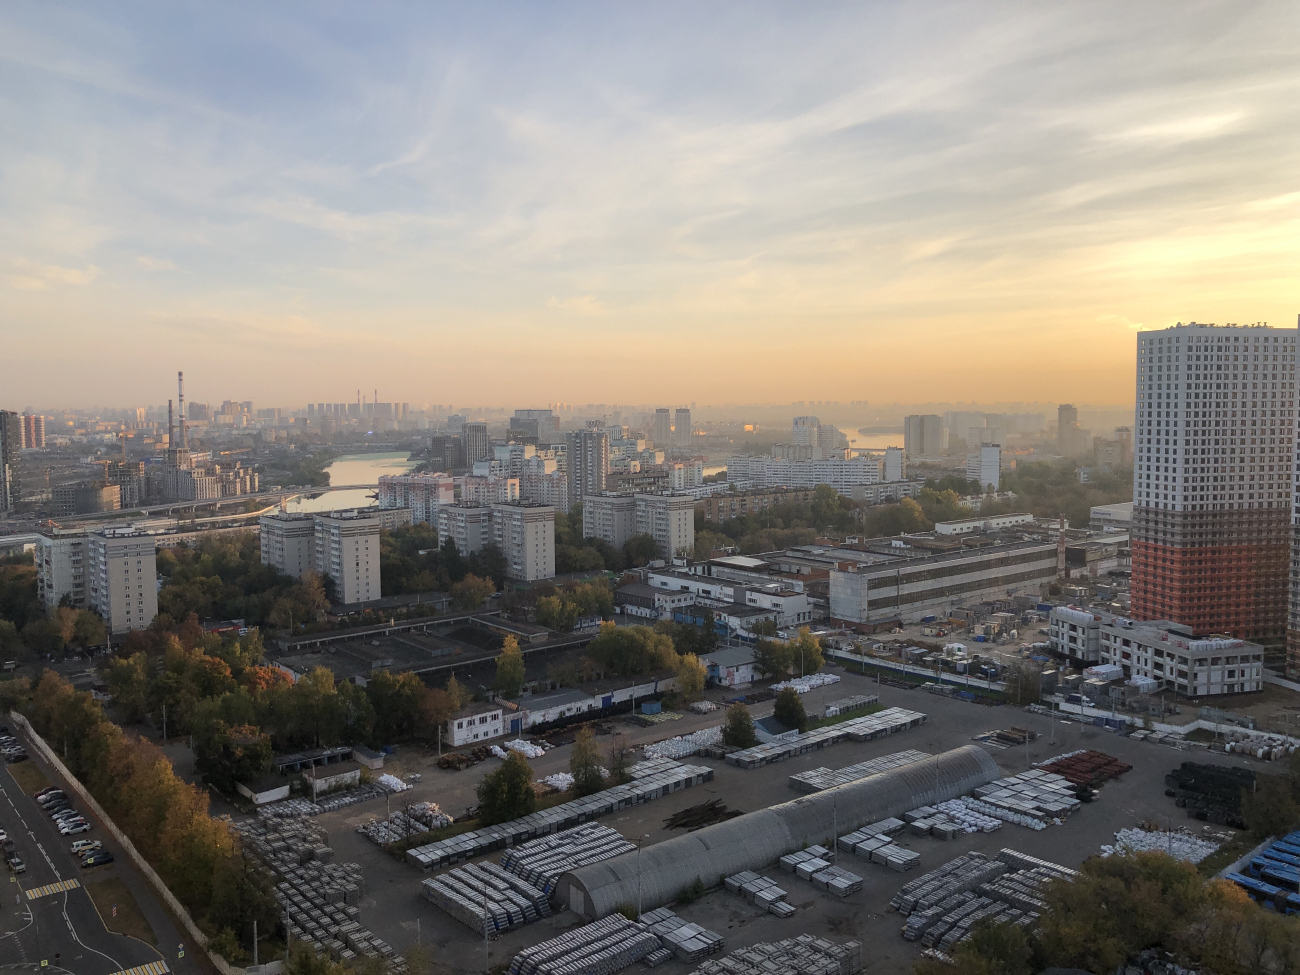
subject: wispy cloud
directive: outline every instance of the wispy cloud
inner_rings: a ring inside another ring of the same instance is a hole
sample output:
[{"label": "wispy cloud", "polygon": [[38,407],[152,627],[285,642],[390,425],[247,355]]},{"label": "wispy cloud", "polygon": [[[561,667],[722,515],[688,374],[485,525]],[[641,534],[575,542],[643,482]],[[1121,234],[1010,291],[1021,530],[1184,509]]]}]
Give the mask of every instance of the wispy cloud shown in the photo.
[{"label": "wispy cloud", "polygon": [[47,265],[20,258],[14,262],[13,270],[9,276],[9,285],[20,290],[45,290],[63,286],[80,287],[88,285],[93,282],[100,272],[99,268],[93,265],[82,268],[71,268],[54,265]]}]

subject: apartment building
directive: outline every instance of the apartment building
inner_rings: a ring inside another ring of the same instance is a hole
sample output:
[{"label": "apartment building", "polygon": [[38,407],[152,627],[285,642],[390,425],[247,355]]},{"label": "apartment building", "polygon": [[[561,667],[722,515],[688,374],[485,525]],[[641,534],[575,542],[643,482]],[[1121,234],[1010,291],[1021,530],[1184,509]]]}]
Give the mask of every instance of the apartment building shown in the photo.
[{"label": "apartment building", "polygon": [[942,419],[937,415],[909,415],[904,419],[904,452],[908,458],[937,458],[942,455],[944,448]]},{"label": "apartment building", "polygon": [[314,516],[306,513],[290,513],[281,511],[261,516],[259,522],[261,562],[293,577],[300,578],[308,571],[316,571],[315,539],[316,533]]},{"label": "apartment building", "polygon": [[968,451],[966,474],[968,480],[978,482],[981,488],[997,490],[1000,484],[1001,464],[1001,447],[997,444],[971,445]]},{"label": "apartment building", "polygon": [[382,597],[379,549],[382,521],[378,514],[361,509],[316,515],[314,521],[314,548],[316,571],[334,581],[337,600],[345,605],[377,600]]},{"label": "apartment building", "polygon": [[441,547],[449,538],[460,554],[467,555],[480,551],[493,541],[491,508],[485,505],[462,502],[456,504],[440,506],[438,513],[438,540]]},{"label": "apartment building", "polygon": [[632,495],[621,495],[605,494],[588,496],[584,501],[582,512],[584,537],[602,539],[615,548],[621,548],[636,532],[636,497]]},{"label": "apartment building", "polygon": [[1049,614],[1049,642],[1053,651],[1067,657],[1073,665],[1081,669],[1099,664],[1101,654],[1100,639],[1103,616],[1089,611],[1063,606],[1053,608]]},{"label": "apartment building", "polygon": [[597,495],[607,490],[607,482],[610,470],[610,450],[608,433],[601,427],[590,427],[570,434],[567,441],[567,466],[569,481],[569,499],[571,504],[582,503],[589,495]]},{"label": "apartment building", "polygon": [[856,486],[874,484],[882,481],[882,458],[875,456],[859,456],[846,459],[832,458],[821,460],[794,460],[784,457],[740,455],[729,457],[727,465],[727,480],[741,489],[787,488],[791,489],[812,488],[823,483],[832,486],[842,495],[851,496]]},{"label": "apartment building", "polygon": [[694,497],[688,494],[636,494],[635,499],[635,534],[644,534],[653,537],[663,557],[669,559],[681,555],[690,555],[694,550]]},{"label": "apartment building", "polygon": [[79,532],[65,535],[42,536],[38,539],[35,554],[38,596],[48,612],[57,608],[66,595],[75,609],[86,607],[87,539],[85,534]]},{"label": "apartment building", "polygon": [[413,523],[436,524],[437,510],[440,505],[454,503],[454,479],[444,473],[425,472],[417,474],[381,475],[378,484],[378,506],[383,509],[410,509]]},{"label": "apartment building", "polygon": [[530,503],[497,503],[491,506],[493,541],[505,557],[509,579],[527,582],[552,578],[555,574],[555,550],[554,546],[556,509],[550,506]]},{"label": "apartment building", "polygon": [[110,634],[120,634],[133,630],[145,629],[151,624],[158,611],[157,592],[156,543],[154,537],[127,528],[107,530],[87,535],[85,587],[87,607],[101,615]]}]

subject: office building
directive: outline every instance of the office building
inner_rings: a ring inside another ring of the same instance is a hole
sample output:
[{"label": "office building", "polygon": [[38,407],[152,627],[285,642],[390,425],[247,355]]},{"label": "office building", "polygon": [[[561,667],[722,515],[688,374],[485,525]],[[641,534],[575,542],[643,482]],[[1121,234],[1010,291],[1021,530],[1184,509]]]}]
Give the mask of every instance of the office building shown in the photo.
[{"label": "office building", "polygon": [[1078,413],[1077,408],[1070,404],[1061,404],[1058,408],[1057,452],[1062,456],[1071,456],[1075,453],[1078,437]]},{"label": "office building", "polygon": [[74,608],[80,609],[86,607],[87,538],[84,532],[39,537],[37,543],[35,557],[37,573],[37,594],[47,612],[53,612],[66,597]]},{"label": "office building", "polygon": [[671,444],[672,422],[671,410],[667,408],[657,408],[653,417],[652,438],[657,447],[666,448]]},{"label": "office building", "polygon": [[555,574],[555,551],[554,546],[556,509],[548,505],[514,502],[491,505],[492,539],[505,558],[507,576],[511,579],[526,582],[552,578]]},{"label": "office building", "polygon": [[157,589],[156,546],[154,537],[128,528],[107,530],[87,536],[86,551],[85,595],[87,607],[100,615],[109,633],[114,635],[147,628],[157,614]]},{"label": "office building", "polygon": [[259,517],[261,562],[287,575],[300,578],[308,571],[316,571],[315,540],[315,518],[312,514],[280,511]]},{"label": "office building", "polygon": [[1131,530],[1132,554],[1131,613],[1137,620],[1168,620],[1191,628],[1194,636],[1221,635],[1277,646],[1286,635],[1292,484],[1295,443],[1295,330],[1253,326],[1180,324],[1167,329],[1140,333],[1137,340],[1134,506]]},{"label": "office building", "polygon": [[1100,636],[1102,621],[1102,615],[1072,607],[1056,606],[1049,613],[1049,643],[1053,652],[1065,656],[1078,669],[1094,666],[1100,662]]},{"label": "office building", "polygon": [[382,598],[380,567],[380,534],[382,522],[378,514],[361,509],[316,515],[314,529],[314,548],[316,571],[334,580],[336,600],[344,604],[354,604]]},{"label": "office building", "polygon": [[466,455],[466,464],[471,466],[478,461],[490,458],[492,453],[491,444],[486,423],[465,423],[462,434]]},{"label": "office building", "polygon": [[534,444],[540,441],[550,441],[559,431],[559,418],[549,409],[516,409],[510,421],[508,435],[511,440],[525,440]]},{"label": "office building", "polygon": [[18,468],[19,453],[23,444],[22,421],[20,414],[10,411],[0,410],[0,515],[12,511],[18,499],[20,491]]},{"label": "office building", "polygon": [[942,420],[938,415],[909,415],[904,419],[904,450],[906,457],[911,459],[940,457],[943,451]]},{"label": "office building", "polygon": [[636,498],[632,495],[589,495],[582,504],[583,538],[600,538],[618,550],[636,533]]},{"label": "office building", "polygon": [[466,458],[465,446],[461,437],[456,435],[439,435],[430,438],[430,449],[429,465],[431,470],[450,473],[466,469],[469,465]]},{"label": "office building", "polygon": [[412,523],[426,523],[436,525],[436,512],[440,505],[453,503],[455,482],[453,478],[443,473],[424,472],[419,474],[381,475],[378,481],[378,506],[382,509],[410,509]]},{"label": "office building", "polygon": [[662,557],[666,559],[682,556],[692,556],[694,549],[694,497],[688,494],[636,494],[635,499],[635,534],[652,536],[658,546]]},{"label": "office building", "polygon": [[1001,447],[997,444],[973,444],[968,448],[967,467],[967,480],[978,482],[983,490],[997,490],[1000,483],[1001,461]]},{"label": "office building", "polygon": [[569,487],[569,499],[571,504],[581,503],[589,495],[600,494],[606,490],[610,467],[609,438],[607,432],[601,427],[590,427],[569,434],[567,438],[567,456]]},{"label": "office building", "polygon": [[691,444],[692,427],[691,410],[684,408],[679,408],[675,410],[674,421],[674,442],[677,447],[689,448]]}]

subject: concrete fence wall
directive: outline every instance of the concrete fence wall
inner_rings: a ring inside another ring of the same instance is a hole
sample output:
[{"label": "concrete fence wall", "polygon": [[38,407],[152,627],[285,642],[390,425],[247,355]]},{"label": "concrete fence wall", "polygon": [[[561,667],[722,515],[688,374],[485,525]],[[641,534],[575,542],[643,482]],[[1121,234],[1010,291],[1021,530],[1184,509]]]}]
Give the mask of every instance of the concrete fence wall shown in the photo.
[{"label": "concrete fence wall", "polygon": [[201,948],[222,975],[278,975],[280,965],[279,961],[247,969],[235,967],[208,948],[208,938],[198,927],[191,916],[129,839],[116,825],[82,783],[75,777],[45,740],[37,733],[25,716],[17,712],[10,712],[10,720],[24,732],[44,760],[54,767],[65,780],[68,786],[99,820],[112,837],[118,842],[133,864],[180,921],[186,932]]}]

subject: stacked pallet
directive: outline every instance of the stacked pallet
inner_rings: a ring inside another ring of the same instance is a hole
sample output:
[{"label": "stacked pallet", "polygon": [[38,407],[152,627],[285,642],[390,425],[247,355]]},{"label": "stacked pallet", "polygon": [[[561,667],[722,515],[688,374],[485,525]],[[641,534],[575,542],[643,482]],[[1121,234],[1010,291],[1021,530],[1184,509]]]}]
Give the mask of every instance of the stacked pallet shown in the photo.
[{"label": "stacked pallet", "polygon": [[509,967],[509,975],[611,975],[662,950],[660,942],[645,923],[630,921],[621,915],[614,914],[593,923],[566,932],[560,936],[524,949],[515,956]]},{"label": "stacked pallet", "polygon": [[712,954],[720,952],[724,944],[722,936],[693,923],[687,922],[665,908],[660,908],[642,915],[640,918],[660,940],[664,948],[668,949],[680,960],[697,962]]},{"label": "stacked pallet", "polygon": [[425,898],[477,933],[494,938],[503,932],[550,915],[550,906],[545,892],[491,863],[466,865],[422,882],[422,893]]},{"label": "stacked pallet", "polygon": [[744,871],[724,879],[724,885],[726,889],[741,896],[750,903],[762,908],[775,915],[786,918],[795,912],[795,908],[787,902],[787,892],[777,885],[775,881],[751,871]]},{"label": "stacked pallet", "polygon": [[426,870],[445,866],[561,831],[610,813],[645,803],[677,791],[710,781],[714,771],[706,767],[674,764],[675,768],[669,771],[648,775],[625,785],[618,785],[586,797],[570,801],[516,820],[469,832],[447,839],[413,848],[406,853],[407,862]]},{"label": "stacked pallet", "polygon": [[880,712],[855,718],[802,734],[794,735],[727,754],[726,763],[747,769],[754,768],[802,754],[846,740],[865,741],[906,730],[923,724],[928,719],[925,714],[901,708],[891,708]]},{"label": "stacked pallet", "polygon": [[1061,775],[1039,769],[1033,769],[1022,773],[994,781],[975,790],[974,797],[988,807],[1040,820],[1062,819],[1077,809],[1081,803],[1077,796],[1077,786]]},{"label": "stacked pallet", "polygon": [[827,717],[837,716],[863,710],[879,703],[879,695],[854,695],[847,698],[834,701],[826,705],[823,713]]},{"label": "stacked pallet", "polygon": [[1038,766],[1041,770],[1059,775],[1075,786],[1097,787],[1130,771],[1132,766],[1104,753],[1092,750],[1085,750],[1049,760]]},{"label": "stacked pallet", "polygon": [[708,959],[692,975],[853,975],[861,970],[861,943],[854,941],[838,944],[808,934],[775,943],[761,943],[734,951],[719,959]]},{"label": "stacked pallet", "polygon": [[566,872],[588,864],[612,858],[634,850],[635,846],[611,828],[595,823],[589,823],[547,837],[543,837],[507,851],[501,858],[500,863],[503,868],[542,890],[548,895],[552,893],[559,877]]},{"label": "stacked pallet", "polygon": [[788,780],[790,788],[803,793],[811,793],[831,788],[920,761],[931,756],[921,751],[909,749],[838,769],[818,768],[791,775]]}]

